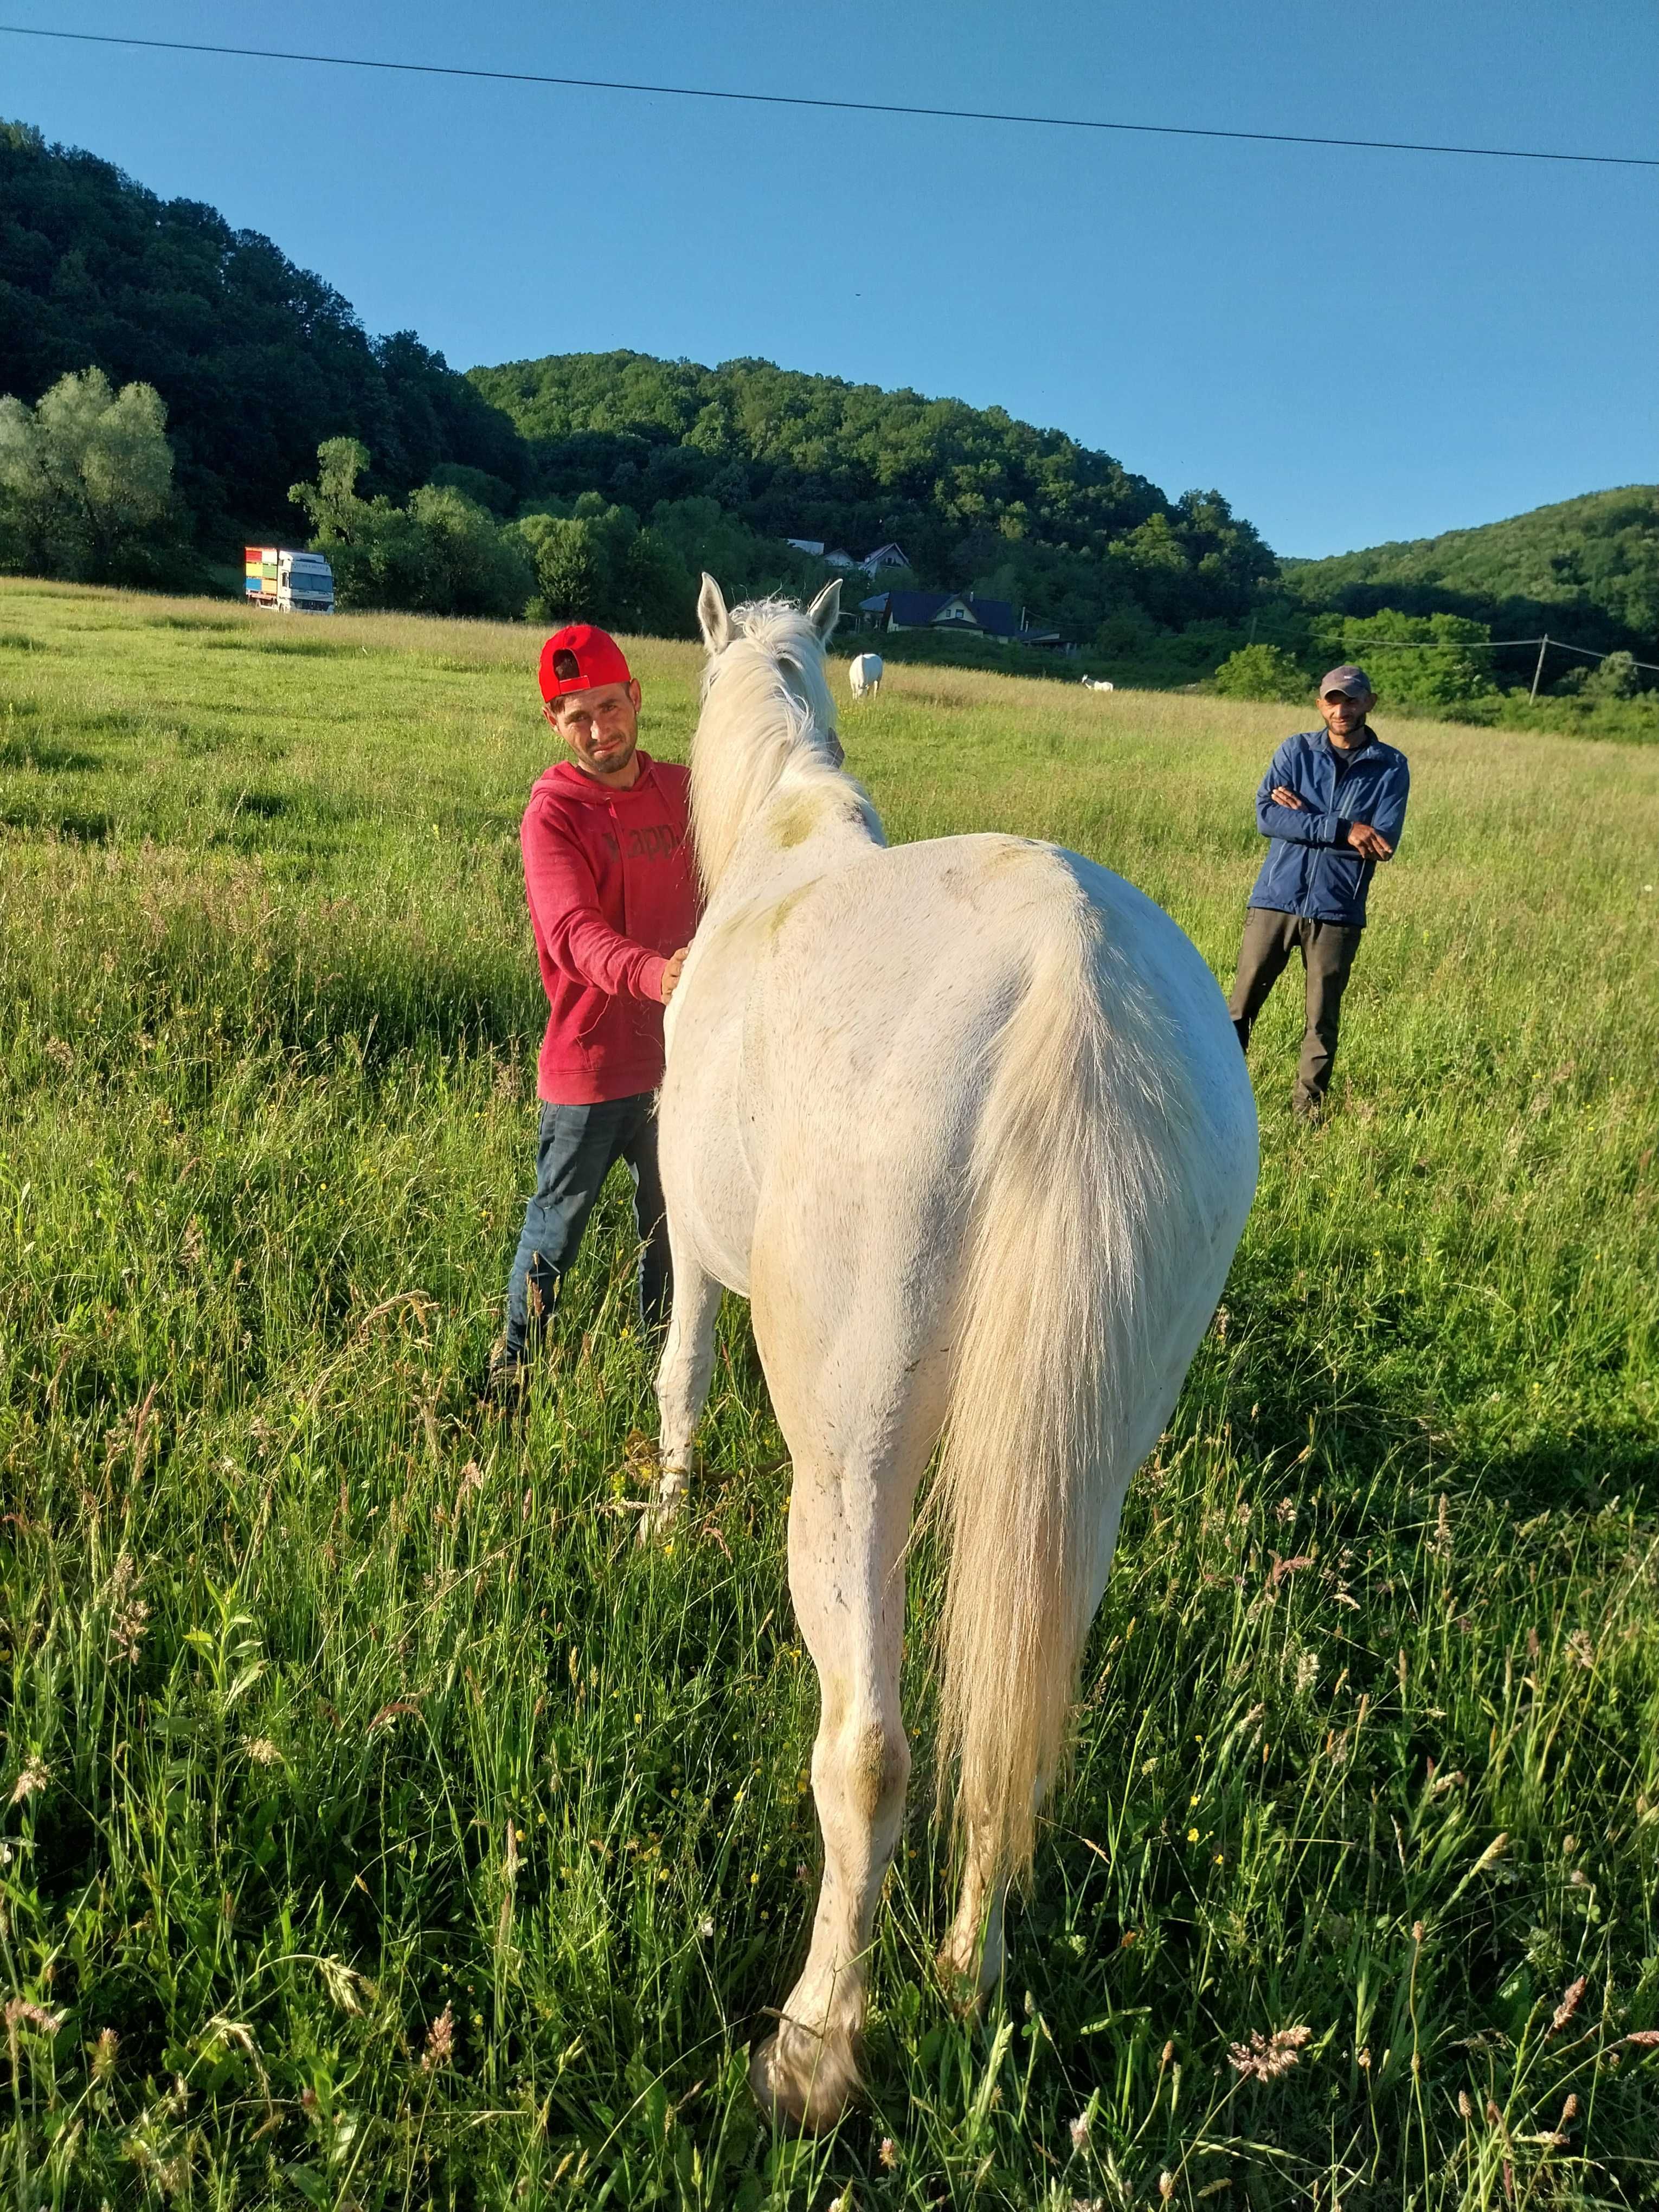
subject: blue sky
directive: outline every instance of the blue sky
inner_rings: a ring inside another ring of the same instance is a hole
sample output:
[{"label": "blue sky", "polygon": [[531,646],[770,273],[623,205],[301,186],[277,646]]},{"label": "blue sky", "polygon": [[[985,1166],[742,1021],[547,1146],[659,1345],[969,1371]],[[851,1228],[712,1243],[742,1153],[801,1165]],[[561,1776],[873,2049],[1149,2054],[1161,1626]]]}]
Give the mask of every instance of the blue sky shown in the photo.
[{"label": "blue sky", "polygon": [[[994,404],[1104,448],[1170,492],[1214,484],[1284,553],[1316,554],[1480,522],[1596,488],[1659,477],[1659,173],[1073,133],[384,76],[0,38],[0,112],[115,161],[157,191],[207,200],[337,285],[374,331],[412,326],[459,367],[568,349],[624,347],[713,362],[738,356]],[[1243,128],[1658,155],[1659,15],[1646,0],[1434,0],[1137,6],[841,0],[831,9],[621,0],[581,9],[514,0],[467,12],[421,0],[229,9],[194,0],[0,0],[0,21],[573,74]]]}]

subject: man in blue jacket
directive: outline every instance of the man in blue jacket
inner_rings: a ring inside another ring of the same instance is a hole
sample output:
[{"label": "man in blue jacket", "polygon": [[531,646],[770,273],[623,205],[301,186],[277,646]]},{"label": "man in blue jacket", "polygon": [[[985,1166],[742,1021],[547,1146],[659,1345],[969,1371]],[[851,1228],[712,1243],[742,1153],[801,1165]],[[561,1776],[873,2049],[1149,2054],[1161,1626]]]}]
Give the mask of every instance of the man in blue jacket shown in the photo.
[{"label": "man in blue jacket", "polygon": [[1378,739],[1366,721],[1375,699],[1365,672],[1352,665],[1332,670],[1319,686],[1323,729],[1291,736],[1278,749],[1257,792],[1256,820],[1269,848],[1250,897],[1230,1009],[1241,1046],[1247,1048],[1254,1022],[1294,950],[1300,949],[1305,972],[1306,1024],[1291,1104],[1299,1117],[1315,1121],[1322,1111],[1337,1044],[1341,999],[1364,926],[1367,891],[1376,865],[1393,857],[1404,823],[1410,775],[1405,755]]}]

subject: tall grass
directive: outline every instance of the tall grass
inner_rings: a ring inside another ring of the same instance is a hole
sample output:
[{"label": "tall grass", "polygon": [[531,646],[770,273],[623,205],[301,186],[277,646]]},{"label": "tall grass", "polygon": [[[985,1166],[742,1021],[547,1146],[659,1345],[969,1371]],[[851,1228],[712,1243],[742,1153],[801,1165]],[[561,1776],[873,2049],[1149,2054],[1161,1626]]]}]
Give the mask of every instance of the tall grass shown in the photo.
[{"label": "tall grass", "polygon": [[[0,1590],[5,1626],[0,1863],[9,2092],[0,2125],[7,2201],[35,2205],[1629,2205],[1659,2191],[1656,1394],[1659,762],[1628,748],[1416,726],[1408,836],[1376,887],[1328,1125],[1304,1132],[1286,1111],[1299,1012],[1288,977],[1256,1032],[1264,1179],[1221,1313],[1132,1507],[1086,1666],[1072,1775],[1051,1808],[1003,1992],[978,2022],[955,2019],[928,1977],[949,1895],[924,1772],[879,1927],[867,2106],[819,2143],[773,2138],[749,2104],[742,2056],[802,1950],[817,1846],[805,1770],[817,1710],[783,1577],[784,1457],[739,1309],[727,1310],[691,1526],[659,1553],[630,1544],[652,1355],[635,1334],[625,1209],[603,1205],[521,1431],[475,1404],[530,1164],[538,997],[522,908],[515,823],[545,749],[522,631],[384,617],[298,625],[222,606],[11,583],[0,595]],[[1059,837],[1121,869],[1171,909],[1227,981],[1257,847],[1249,804],[1279,710],[902,669],[842,729],[896,838],[992,825]],[[692,650],[641,641],[650,746],[683,756],[696,701]],[[933,1563],[914,1571],[908,1705],[926,1764]]]}]

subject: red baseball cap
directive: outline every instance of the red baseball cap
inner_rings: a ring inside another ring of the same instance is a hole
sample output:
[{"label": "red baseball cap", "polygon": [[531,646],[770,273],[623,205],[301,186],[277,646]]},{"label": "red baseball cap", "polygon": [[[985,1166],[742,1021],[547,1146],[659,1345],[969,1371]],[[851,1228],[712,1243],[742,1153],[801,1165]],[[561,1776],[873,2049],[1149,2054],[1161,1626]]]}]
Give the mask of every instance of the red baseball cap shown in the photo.
[{"label": "red baseball cap", "polygon": [[538,660],[538,680],[544,701],[550,703],[559,695],[632,681],[631,672],[621,648],[608,633],[589,623],[577,623],[561,629],[546,639]]}]

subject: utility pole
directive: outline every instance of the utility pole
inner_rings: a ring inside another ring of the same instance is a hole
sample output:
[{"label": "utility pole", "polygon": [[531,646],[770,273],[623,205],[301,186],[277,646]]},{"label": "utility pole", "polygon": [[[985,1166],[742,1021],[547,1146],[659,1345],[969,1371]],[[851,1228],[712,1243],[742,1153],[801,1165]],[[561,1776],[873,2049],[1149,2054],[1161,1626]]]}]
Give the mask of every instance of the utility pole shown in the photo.
[{"label": "utility pole", "polygon": [[1529,695],[1529,702],[1535,702],[1549,641],[1548,636],[1546,633],[1540,641],[1540,648]]}]

